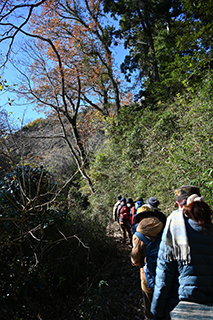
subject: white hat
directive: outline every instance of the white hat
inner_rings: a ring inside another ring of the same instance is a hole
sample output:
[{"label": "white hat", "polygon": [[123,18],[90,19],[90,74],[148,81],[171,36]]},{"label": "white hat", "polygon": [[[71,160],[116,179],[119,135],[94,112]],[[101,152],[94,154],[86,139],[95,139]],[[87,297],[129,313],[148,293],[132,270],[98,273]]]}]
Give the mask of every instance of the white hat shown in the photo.
[{"label": "white hat", "polygon": [[198,201],[200,202],[205,200],[204,199],[203,197],[199,197],[197,194],[193,194],[187,198],[187,203],[186,204],[187,206],[192,203]]}]

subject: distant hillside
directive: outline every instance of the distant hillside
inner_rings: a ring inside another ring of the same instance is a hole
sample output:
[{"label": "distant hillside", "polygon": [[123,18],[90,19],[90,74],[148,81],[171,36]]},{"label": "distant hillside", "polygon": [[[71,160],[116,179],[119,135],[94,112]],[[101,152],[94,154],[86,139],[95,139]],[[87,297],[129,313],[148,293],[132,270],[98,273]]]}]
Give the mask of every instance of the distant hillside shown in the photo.
[{"label": "distant hillside", "polygon": [[[71,175],[70,171],[74,170],[75,164],[70,150],[63,136],[64,136],[61,125],[58,120],[54,116],[50,116],[45,119],[40,118],[28,124],[13,134],[9,135],[5,141],[6,147],[4,146],[5,153],[15,160],[16,164],[20,163],[21,159],[23,159],[25,164],[30,164],[38,166],[42,165],[47,166],[49,171],[57,178],[67,177]],[[88,132],[83,137],[88,158],[91,151],[97,149],[102,142],[104,135],[99,125],[91,136]],[[11,162],[9,156],[0,155],[0,175],[1,177],[11,168]],[[69,124],[66,120],[64,123],[72,144],[75,149],[75,144]],[[83,114],[78,117],[82,118]]]},{"label": "distant hillside", "polygon": [[[8,153],[14,158],[16,163],[19,163],[22,158],[25,163],[29,163],[35,165],[40,165],[49,166],[49,169],[56,173],[55,170],[59,174],[63,174],[64,172],[63,168],[72,165],[72,161],[70,152],[62,136],[63,134],[60,126],[57,120],[53,117],[49,117],[46,119],[38,119],[31,123],[27,125],[7,138]],[[5,157],[1,160],[6,160]]]}]

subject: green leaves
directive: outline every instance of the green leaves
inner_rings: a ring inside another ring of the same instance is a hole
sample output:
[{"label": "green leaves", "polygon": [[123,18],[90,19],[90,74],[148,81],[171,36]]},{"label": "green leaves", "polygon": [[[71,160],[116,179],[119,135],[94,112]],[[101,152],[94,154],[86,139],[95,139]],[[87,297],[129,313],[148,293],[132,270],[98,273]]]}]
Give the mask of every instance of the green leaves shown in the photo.
[{"label": "green leaves", "polygon": [[211,80],[206,80],[206,84],[200,91],[200,95],[195,95],[189,86],[184,96],[179,94],[173,104],[160,103],[157,111],[150,109],[140,110],[140,105],[124,106],[117,118],[117,125],[112,121],[108,121],[107,138],[101,149],[97,152],[89,169],[97,192],[90,199],[92,206],[99,212],[106,211],[111,218],[114,201],[118,193],[136,200],[140,195],[144,198],[154,195],[160,199],[162,209],[167,215],[173,210],[174,199],[173,190],[181,184],[195,184],[199,186],[203,195],[210,204],[212,204],[212,177],[213,131],[212,127],[213,115],[213,106],[210,91],[212,85]]}]

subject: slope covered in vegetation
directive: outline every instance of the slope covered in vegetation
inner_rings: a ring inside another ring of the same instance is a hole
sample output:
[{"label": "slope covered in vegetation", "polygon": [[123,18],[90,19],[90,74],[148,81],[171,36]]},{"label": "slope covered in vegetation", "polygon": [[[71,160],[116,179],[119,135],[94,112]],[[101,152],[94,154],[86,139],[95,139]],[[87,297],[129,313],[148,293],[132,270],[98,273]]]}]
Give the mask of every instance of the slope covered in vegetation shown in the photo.
[{"label": "slope covered in vegetation", "polygon": [[198,185],[207,201],[212,205],[212,184],[213,172],[212,167],[213,145],[213,130],[212,126],[213,116],[212,91],[212,83],[210,79],[196,96],[192,94],[178,95],[173,103],[168,104],[159,102],[155,110],[149,109],[140,109],[137,104],[124,107],[121,111],[117,119],[109,119],[105,142],[102,147],[96,154],[90,168],[90,172],[97,192],[89,198],[92,204],[99,212],[111,214],[113,199],[118,194],[135,199],[141,196],[145,199],[152,195],[160,199],[162,209],[167,215],[174,209],[174,199],[173,190],[183,184],[191,184]]},{"label": "slope covered in vegetation", "polygon": [[[74,164],[71,171],[58,175],[59,165],[54,160],[49,168],[54,175],[49,175],[44,167],[36,168],[33,160],[31,170],[29,165],[15,169],[1,180],[1,264],[2,268],[1,293],[2,316],[6,319],[34,319],[38,314],[42,320],[62,319],[67,320],[70,316],[74,319],[124,319],[121,310],[130,307],[125,304],[131,302],[131,312],[141,317],[140,299],[141,295],[137,270],[132,270],[129,259],[130,248],[127,247],[123,257],[119,255],[119,250],[109,233],[109,224],[112,219],[112,210],[117,194],[136,199],[141,195],[144,199],[155,195],[160,201],[161,210],[168,215],[174,208],[174,189],[183,184],[193,184],[199,186],[202,194],[210,205],[212,205],[212,191],[213,171],[212,166],[213,144],[213,126],[212,83],[209,79],[198,94],[189,93],[177,96],[173,103],[158,103],[155,108],[142,108],[140,104],[125,105],[118,115],[99,119],[102,130],[101,137],[102,141],[90,155],[89,173],[96,192],[91,193],[83,178],[76,175],[56,197],[58,191],[70,174],[76,170]],[[63,154],[65,150],[63,144],[55,140],[52,144],[54,159],[61,158],[61,169],[64,165]],[[31,131],[33,135],[50,133],[51,123],[46,120],[46,125]],[[45,151],[48,145],[40,143],[39,149],[44,161],[46,155],[50,161],[51,153]],[[31,135],[24,130],[25,143],[29,138],[32,146]],[[26,155],[34,152],[28,149],[25,156],[29,164],[31,159]],[[133,299],[131,291],[139,293],[137,299]],[[126,303],[122,303],[122,292],[126,297]],[[50,183],[45,181],[46,175],[51,177]],[[129,286],[124,286],[127,280]],[[57,184],[53,183],[56,177]]]}]

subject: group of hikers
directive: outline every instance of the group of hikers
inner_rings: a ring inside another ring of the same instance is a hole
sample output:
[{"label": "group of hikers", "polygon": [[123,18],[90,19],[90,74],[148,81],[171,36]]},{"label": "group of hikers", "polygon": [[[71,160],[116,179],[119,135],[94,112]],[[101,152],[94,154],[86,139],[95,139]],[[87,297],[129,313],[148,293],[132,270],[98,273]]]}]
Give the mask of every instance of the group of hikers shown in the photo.
[{"label": "group of hikers", "polygon": [[[113,219],[119,223],[123,243],[126,243],[128,235],[131,246],[131,259],[132,265],[140,267],[140,273],[141,285],[145,317],[148,319],[160,320],[175,319],[188,319],[187,311],[189,307],[191,319],[200,319],[202,312],[205,319],[213,319],[213,228],[212,217],[213,213],[210,207],[201,196],[199,188],[191,185],[183,185],[175,190],[175,206],[178,210],[174,210],[167,218],[158,207],[160,203],[156,197],[150,197],[144,202],[142,198],[138,199],[135,203],[132,198],[126,199],[119,195],[113,209]],[[186,317],[183,317],[185,311]]]}]

